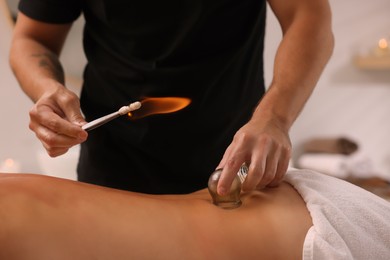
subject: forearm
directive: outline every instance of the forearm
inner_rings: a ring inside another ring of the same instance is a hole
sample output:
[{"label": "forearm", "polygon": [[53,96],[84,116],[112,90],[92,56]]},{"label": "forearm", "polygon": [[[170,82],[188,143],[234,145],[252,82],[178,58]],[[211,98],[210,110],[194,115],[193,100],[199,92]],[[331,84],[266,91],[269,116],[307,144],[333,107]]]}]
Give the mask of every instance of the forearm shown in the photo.
[{"label": "forearm", "polygon": [[80,111],[80,104],[78,96],[74,93],[66,89],[64,85],[64,73],[58,58],[68,33],[71,27],[71,23],[63,24],[51,24],[32,19],[20,12],[19,13],[14,29],[10,55],[10,64],[23,90],[32,100],[35,103],[29,111],[30,119],[29,128],[34,132],[45,148],[50,156],[54,157],[66,153],[70,147],[85,141],[88,135],[80,126],[85,123],[85,121]]},{"label": "forearm", "polygon": [[18,38],[13,41],[12,47],[10,53],[10,61],[11,67],[20,85],[25,93],[35,102],[47,91],[54,91],[59,86],[64,85],[64,72],[57,55],[53,51],[32,39],[24,38]]},{"label": "forearm", "polygon": [[284,36],[282,41],[279,47],[275,58],[273,79],[269,89],[255,111],[253,118],[269,118],[277,119],[285,130],[288,130],[298,116],[312,92],[323,70],[331,55],[333,48],[333,36],[330,26],[330,16],[324,19],[317,18],[315,12],[311,15],[307,15],[300,18],[296,18],[288,27],[283,28]]}]

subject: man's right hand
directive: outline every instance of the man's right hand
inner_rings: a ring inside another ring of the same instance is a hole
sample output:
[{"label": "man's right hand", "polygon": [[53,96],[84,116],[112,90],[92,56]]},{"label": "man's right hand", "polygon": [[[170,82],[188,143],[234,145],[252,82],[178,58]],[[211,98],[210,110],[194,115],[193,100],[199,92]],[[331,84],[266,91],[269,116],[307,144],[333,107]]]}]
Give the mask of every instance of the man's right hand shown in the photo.
[{"label": "man's right hand", "polygon": [[57,83],[56,91],[49,93],[45,93],[35,104],[30,111],[30,120],[29,127],[36,135],[43,145],[50,157],[55,157],[64,154],[73,146],[82,143],[87,139],[88,133],[81,128],[82,125],[86,123],[80,111],[80,104],[79,99],[76,94]]}]

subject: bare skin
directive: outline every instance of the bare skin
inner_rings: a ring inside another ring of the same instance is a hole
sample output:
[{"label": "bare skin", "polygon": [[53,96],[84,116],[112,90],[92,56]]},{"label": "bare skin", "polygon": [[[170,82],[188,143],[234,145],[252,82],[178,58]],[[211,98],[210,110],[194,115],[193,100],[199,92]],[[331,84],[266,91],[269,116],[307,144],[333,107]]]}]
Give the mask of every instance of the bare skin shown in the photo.
[{"label": "bare skin", "polygon": [[207,190],[203,190],[187,195],[147,195],[111,189],[47,176],[27,174],[0,174],[0,242],[1,246],[0,259],[32,260],[59,259],[247,259],[302,259],[302,249],[305,236],[312,224],[311,219],[304,202],[298,193],[288,183],[283,183],[276,189],[256,190],[242,195],[243,206],[233,210],[224,210],[213,205]]},{"label": "bare skin", "polygon": [[73,146],[81,143],[86,140],[88,135],[86,131],[82,130],[81,126],[86,123],[81,113],[79,100],[76,94],[66,88],[64,80],[65,76],[59,58],[60,53],[67,35],[71,27],[71,24],[49,24],[33,20],[19,12],[14,30],[12,47],[10,53],[10,63],[15,75],[24,91],[32,100],[35,104],[30,111],[30,122],[29,127],[36,135],[50,156],[55,157],[64,154]]},{"label": "bare skin", "polygon": [[[287,169],[291,153],[291,145],[289,130],[311,94],[333,50],[333,36],[331,28],[331,11],[327,0],[295,0],[286,2],[282,0],[267,0],[281,26],[283,37],[275,57],[273,79],[268,91],[256,107],[251,120],[239,129],[220,162],[216,168],[224,168],[218,190],[219,194],[226,194],[240,166],[244,163],[250,166],[248,176],[242,189],[249,191],[269,185],[276,186],[282,179]],[[72,24],[55,25],[39,22],[19,14],[15,28],[10,57],[10,63],[24,91],[36,103],[30,112],[30,126],[51,157],[55,157],[66,153],[69,148],[86,140],[88,134],[79,127],[86,122],[80,112],[79,100],[74,93],[65,88],[63,80],[64,76],[58,59],[63,43]]]},{"label": "bare skin", "polygon": [[277,186],[286,173],[291,155],[291,143],[289,135],[289,131],[313,91],[322,72],[332,53],[334,42],[331,26],[331,11],[327,0],[297,0],[293,1],[267,0],[281,26],[283,37],[277,51],[274,63],[273,79],[266,93],[255,110],[250,121],[237,131],[232,142],[226,151],[218,167],[224,169],[218,186],[218,192],[223,195],[229,188],[238,170],[243,163],[249,164],[249,172],[242,189],[248,191],[266,186]]}]

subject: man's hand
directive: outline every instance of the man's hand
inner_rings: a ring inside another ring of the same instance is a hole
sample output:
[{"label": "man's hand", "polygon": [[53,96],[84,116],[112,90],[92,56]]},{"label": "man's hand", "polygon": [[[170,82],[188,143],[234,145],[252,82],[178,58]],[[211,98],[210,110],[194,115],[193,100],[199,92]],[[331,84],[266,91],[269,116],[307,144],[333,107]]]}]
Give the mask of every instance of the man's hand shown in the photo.
[{"label": "man's hand", "polygon": [[269,5],[279,21],[283,33],[283,37],[276,54],[274,65],[274,73],[271,85],[255,110],[251,120],[237,132],[232,143],[227,149],[218,167],[224,167],[217,190],[221,195],[228,191],[235,176],[240,166],[244,163],[249,165],[248,175],[242,188],[248,191],[258,187],[278,185],[286,172],[291,154],[291,144],[288,132],[294,122],[310,96],[323,70],[331,55],[333,48],[333,36],[331,28],[331,11],[327,0],[293,0],[289,1],[277,0],[268,0]]},{"label": "man's hand", "polygon": [[86,140],[88,134],[80,128],[85,122],[80,111],[80,104],[77,95],[64,87],[65,79],[63,68],[58,58],[67,35],[71,27],[72,23],[64,24],[50,24],[34,20],[19,12],[13,35],[12,43],[10,51],[10,64],[23,90],[32,100],[35,104],[30,111],[30,122],[29,127],[34,132],[45,148],[50,156],[55,157],[63,154],[67,152],[69,148]]},{"label": "man's hand", "polygon": [[34,131],[39,140],[41,141],[48,154],[52,157],[56,157],[65,153],[73,146],[85,141],[88,135],[86,131],[82,130],[81,126],[86,123],[80,112],[80,104],[77,95],[69,90],[62,86],[57,86],[57,90],[52,93],[46,93],[37,101],[30,111],[30,122],[29,126],[32,131]]},{"label": "man's hand", "polygon": [[262,188],[266,186],[276,186],[282,179],[287,169],[291,155],[291,143],[287,132],[276,120],[270,119],[269,121],[255,120],[251,120],[238,131],[235,135],[233,141],[227,149],[220,164],[217,168],[224,168],[219,181],[217,192],[222,195],[229,191],[230,186],[241,165],[245,162],[249,167],[248,174],[242,188],[243,191],[249,191],[258,188]]}]

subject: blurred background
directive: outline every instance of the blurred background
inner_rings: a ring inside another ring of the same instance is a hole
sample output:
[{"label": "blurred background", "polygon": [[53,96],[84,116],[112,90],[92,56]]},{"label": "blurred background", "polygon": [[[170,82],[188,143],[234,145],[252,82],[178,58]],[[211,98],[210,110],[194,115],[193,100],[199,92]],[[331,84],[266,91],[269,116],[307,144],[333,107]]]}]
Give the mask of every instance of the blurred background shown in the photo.
[{"label": "blurred background", "polygon": [[[376,175],[390,180],[390,50],[388,44],[390,37],[390,0],[372,0],[368,2],[363,0],[330,0],[333,16],[333,28],[336,41],[334,53],[314,92],[291,131],[291,137],[293,145],[293,153],[292,166],[305,167],[342,174],[350,172],[365,175]],[[17,0],[0,0],[0,140],[0,171],[41,173],[75,180],[78,151],[78,147],[74,147],[66,154],[57,158],[50,158],[28,127],[29,117],[28,113],[32,103],[21,90],[9,67],[8,58],[13,25],[13,19],[17,11]],[[67,86],[79,94],[81,84],[81,77],[85,60],[82,50],[81,38],[83,22],[82,16],[74,25],[65,45],[61,58],[67,75]],[[265,60],[265,76],[268,85],[271,81],[273,62],[277,44],[281,37],[280,27],[269,9],[267,21]],[[339,139],[346,139],[356,146],[352,153],[341,151]]]}]

